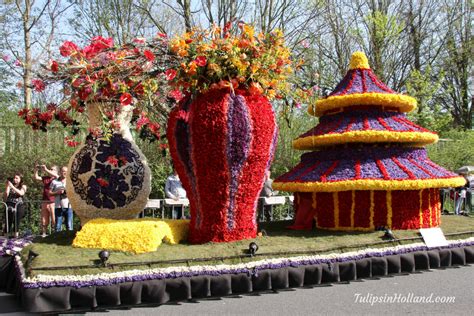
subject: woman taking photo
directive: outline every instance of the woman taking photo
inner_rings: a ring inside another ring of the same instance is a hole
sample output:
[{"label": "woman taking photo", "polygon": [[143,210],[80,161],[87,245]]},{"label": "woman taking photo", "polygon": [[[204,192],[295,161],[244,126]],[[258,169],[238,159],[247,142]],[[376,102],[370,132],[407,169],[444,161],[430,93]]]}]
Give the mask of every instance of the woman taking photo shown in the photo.
[{"label": "woman taking photo", "polygon": [[[34,171],[34,179],[42,182],[43,186],[43,191],[41,209],[41,215],[42,237],[46,237],[49,224],[51,223],[51,227],[54,232],[56,224],[55,219],[55,197],[52,195],[50,195],[50,186],[52,181],[58,178],[58,166],[53,166],[49,169],[43,164],[40,165],[36,165]],[[42,171],[43,176],[39,176],[39,171]]]},{"label": "woman taking photo", "polygon": [[13,227],[14,235],[16,237],[18,237],[18,232],[21,219],[25,216],[25,205],[23,199],[26,192],[27,188],[25,184],[23,184],[22,175],[18,173],[15,173],[14,177],[7,180],[4,194],[3,198],[7,206],[8,219],[4,228],[4,232],[9,231],[11,232]]}]

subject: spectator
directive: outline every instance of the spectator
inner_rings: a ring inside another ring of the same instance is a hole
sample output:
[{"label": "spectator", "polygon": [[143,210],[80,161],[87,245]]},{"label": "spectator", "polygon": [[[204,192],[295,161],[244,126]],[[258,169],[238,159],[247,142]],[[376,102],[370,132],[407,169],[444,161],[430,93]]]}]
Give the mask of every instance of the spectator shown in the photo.
[{"label": "spectator", "polygon": [[[165,193],[166,197],[177,201],[180,199],[185,199],[187,195],[185,190],[182,186],[181,182],[178,175],[173,168],[173,174],[168,177],[165,184]],[[179,218],[180,220],[183,216],[183,206],[181,205],[179,206],[174,206],[172,210],[172,218],[175,219]]]},{"label": "spectator", "polygon": [[18,232],[20,223],[25,214],[25,208],[24,197],[27,187],[23,182],[21,173],[16,172],[13,178],[9,178],[6,183],[6,187],[5,191],[3,195],[4,200],[7,205],[8,220],[5,224],[4,229],[4,234],[7,230],[9,231],[14,230],[14,236],[18,237]]},{"label": "spectator", "polygon": [[273,218],[272,209],[272,205],[264,205],[263,200],[264,197],[269,197],[273,196],[278,195],[279,192],[272,189],[272,185],[273,181],[271,178],[271,173],[268,169],[265,174],[264,184],[262,189],[260,193],[259,205],[259,209],[262,213],[260,215],[260,219],[262,222],[265,218],[266,221],[271,221]]},{"label": "spectator", "polygon": [[68,169],[67,167],[62,167],[60,170],[59,178],[55,179],[51,182],[50,189],[50,194],[55,197],[55,213],[56,227],[56,231],[61,231],[62,229],[63,219],[66,225],[67,230],[73,230],[73,212],[70,206],[69,200],[66,193],[66,177]]},{"label": "spectator", "polygon": [[[54,232],[55,222],[55,197],[52,195],[50,195],[50,187],[51,183],[54,179],[58,178],[58,166],[52,166],[50,170],[44,165],[36,165],[34,171],[34,179],[42,182],[43,186],[43,190],[41,208],[41,215],[42,237],[46,237],[48,225],[51,223],[51,227]],[[43,176],[39,177],[39,172],[41,169]]]}]

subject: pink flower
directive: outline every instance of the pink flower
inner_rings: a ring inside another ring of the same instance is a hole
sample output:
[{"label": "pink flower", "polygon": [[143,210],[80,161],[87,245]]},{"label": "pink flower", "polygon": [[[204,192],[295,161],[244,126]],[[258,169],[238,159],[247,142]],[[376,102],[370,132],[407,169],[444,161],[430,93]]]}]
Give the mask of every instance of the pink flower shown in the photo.
[{"label": "pink flower", "polygon": [[122,106],[130,105],[131,104],[133,99],[131,95],[132,94],[127,93],[123,93],[120,97],[120,102]]},{"label": "pink flower", "polygon": [[5,54],[2,56],[2,59],[6,62],[8,62],[10,60],[10,56]]},{"label": "pink flower", "polygon": [[167,38],[167,35],[164,33],[157,33],[157,36],[161,38]]},{"label": "pink flower", "polygon": [[23,65],[21,61],[17,59],[16,61],[15,59],[14,65],[18,67],[22,67]]},{"label": "pink flower", "polygon": [[149,61],[154,61],[155,57],[155,55],[149,50],[145,50],[143,54],[144,54],[145,58]]},{"label": "pink flower", "polygon": [[310,46],[309,42],[307,40],[303,40],[301,43],[302,47],[305,48],[309,48]]},{"label": "pink flower", "polygon": [[59,49],[62,56],[67,57],[78,51],[80,51],[79,50],[78,46],[74,43],[70,41],[65,41],[60,47]]},{"label": "pink flower", "polygon": [[176,90],[170,91],[169,96],[176,100],[178,102],[184,98],[184,94],[178,89],[174,89]]},{"label": "pink flower", "polygon": [[302,108],[301,107],[301,103],[297,102],[296,104],[295,102],[295,107],[298,109]]},{"label": "pink flower", "polygon": [[199,56],[194,60],[197,65],[201,67],[203,67],[207,64],[207,60],[205,56]]},{"label": "pink flower", "polygon": [[115,167],[119,166],[118,165],[118,159],[114,156],[110,156],[107,158],[107,162]]},{"label": "pink flower", "polygon": [[146,43],[146,39],[142,37],[138,37],[134,39],[133,38],[133,43],[140,44],[144,44]]},{"label": "pink flower", "polygon": [[106,180],[102,178],[97,178],[97,180],[96,180],[98,184],[102,187],[105,187],[109,185],[109,182]]},{"label": "pink flower", "polygon": [[32,79],[31,82],[34,87],[34,89],[36,92],[40,92],[44,91],[46,86],[44,82],[40,79]]},{"label": "pink flower", "polygon": [[59,68],[59,66],[57,62],[53,60],[50,63],[50,68],[52,72],[58,72]]},{"label": "pink flower", "polygon": [[146,125],[150,122],[149,118],[145,117],[146,116],[141,115],[139,119],[137,121],[136,125],[136,129],[139,130],[144,126]]},{"label": "pink flower", "polygon": [[176,77],[177,73],[178,72],[174,69],[169,69],[165,71],[165,75],[166,79],[170,81],[174,79]]}]

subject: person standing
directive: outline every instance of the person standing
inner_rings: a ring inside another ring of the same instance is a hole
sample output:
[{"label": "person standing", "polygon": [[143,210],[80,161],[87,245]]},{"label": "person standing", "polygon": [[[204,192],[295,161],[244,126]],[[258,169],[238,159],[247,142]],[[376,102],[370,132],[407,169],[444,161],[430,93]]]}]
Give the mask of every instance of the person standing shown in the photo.
[{"label": "person standing", "polygon": [[59,178],[55,179],[51,182],[50,189],[50,194],[55,197],[55,213],[56,227],[56,231],[61,231],[62,229],[63,219],[66,225],[67,230],[73,230],[73,212],[70,206],[69,200],[66,193],[66,177],[68,169],[67,167],[62,167],[60,170]]},{"label": "person standing", "polygon": [[[187,195],[185,190],[182,186],[181,182],[178,175],[174,169],[173,174],[168,177],[165,184],[165,193],[166,197],[177,201],[180,199],[185,199]],[[172,219],[181,219],[183,216],[183,205],[179,206],[174,206],[172,209]]]},{"label": "person standing", "polygon": [[261,209],[260,217],[260,221],[266,220],[267,221],[272,221],[273,219],[273,212],[272,205],[264,205],[263,200],[263,198],[278,195],[279,191],[274,191],[272,187],[273,180],[271,178],[271,173],[268,169],[265,174],[264,183],[263,187],[260,193],[259,204],[258,202],[259,208],[260,211]]},{"label": "person standing", "polygon": [[16,172],[13,178],[9,178],[6,183],[6,187],[3,198],[7,206],[8,221],[5,223],[4,232],[11,231],[13,227],[15,237],[18,237],[19,233],[18,234],[19,227],[21,220],[24,216],[26,207],[23,199],[27,189],[27,186],[23,182],[21,173]]},{"label": "person standing", "polygon": [[[42,237],[46,237],[48,225],[51,223],[52,230],[54,230],[55,224],[55,197],[52,195],[50,195],[50,187],[51,183],[54,179],[58,178],[58,166],[52,166],[50,170],[44,165],[36,165],[34,171],[34,179],[42,182],[43,186],[43,190],[41,208],[41,215]],[[39,177],[39,172],[41,169],[43,176]]]}]

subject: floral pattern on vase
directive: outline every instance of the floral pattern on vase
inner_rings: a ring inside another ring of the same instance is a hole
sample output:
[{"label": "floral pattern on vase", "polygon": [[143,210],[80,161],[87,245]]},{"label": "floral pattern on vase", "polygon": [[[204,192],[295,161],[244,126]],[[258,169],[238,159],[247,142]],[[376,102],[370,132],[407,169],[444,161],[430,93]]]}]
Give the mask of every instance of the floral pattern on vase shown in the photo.
[{"label": "floral pattern on vase", "polygon": [[[73,210],[80,216],[82,224],[94,218],[128,219],[135,218],[137,214],[141,212],[145,206],[151,189],[151,173],[144,156],[134,142],[128,128],[132,107],[124,107],[120,120],[120,131],[113,134],[109,140],[87,138],[85,143],[75,153],[71,158],[69,165],[69,171],[67,185],[67,190]],[[97,119],[101,105],[89,105],[91,128],[100,123]]]}]

